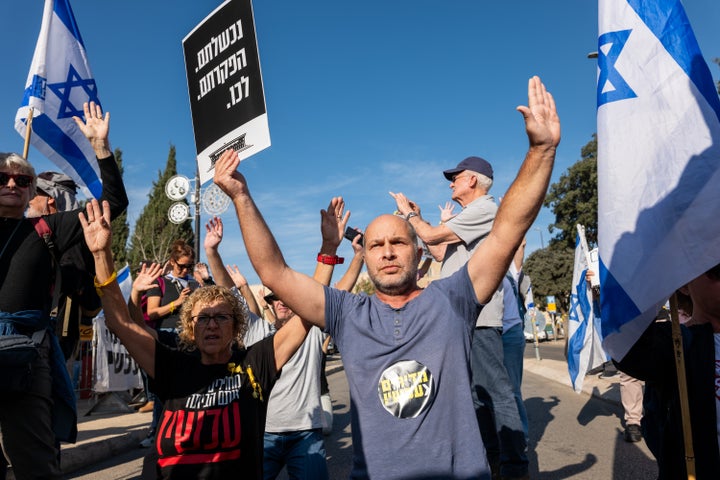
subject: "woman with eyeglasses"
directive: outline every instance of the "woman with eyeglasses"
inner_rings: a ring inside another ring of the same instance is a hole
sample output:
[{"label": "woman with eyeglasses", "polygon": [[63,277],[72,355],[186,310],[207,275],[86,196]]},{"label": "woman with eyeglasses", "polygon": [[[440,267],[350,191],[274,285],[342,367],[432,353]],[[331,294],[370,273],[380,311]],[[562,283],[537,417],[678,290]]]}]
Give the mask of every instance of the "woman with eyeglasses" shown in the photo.
[{"label": "woman with eyeglasses", "polygon": [[[279,332],[246,348],[242,340],[248,319],[236,296],[228,288],[217,286],[202,287],[191,294],[182,306],[179,328],[180,349],[171,349],[157,341],[145,327],[131,318],[127,305],[118,285],[111,252],[111,231],[107,202],[102,209],[96,200],[87,205],[87,217],[80,215],[86,241],[94,257],[96,272],[95,285],[100,290],[107,325],[151,379],[151,386],[165,404],[155,443],[145,463],[153,456],[151,477],[160,479],[191,478],[215,479],[236,478],[261,480],[263,476],[263,437],[268,398],[280,370],[303,343],[311,326],[296,316],[289,320]],[[318,262],[315,278],[329,284],[333,266]],[[334,255],[343,233],[334,241],[323,242],[321,254]],[[323,212],[328,221],[336,220],[336,214]]]}]

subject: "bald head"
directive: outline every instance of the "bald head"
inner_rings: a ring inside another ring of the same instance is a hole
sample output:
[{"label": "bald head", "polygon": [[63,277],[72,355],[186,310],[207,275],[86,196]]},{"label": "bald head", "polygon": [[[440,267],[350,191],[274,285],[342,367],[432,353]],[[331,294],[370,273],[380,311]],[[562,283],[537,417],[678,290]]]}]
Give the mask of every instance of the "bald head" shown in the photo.
[{"label": "bald head", "polygon": [[371,222],[366,229],[364,241],[364,255],[368,273],[378,292],[391,296],[407,294],[417,288],[417,274],[418,266],[422,253],[422,248],[418,246],[416,233],[410,224],[402,217],[386,214],[378,217]]}]

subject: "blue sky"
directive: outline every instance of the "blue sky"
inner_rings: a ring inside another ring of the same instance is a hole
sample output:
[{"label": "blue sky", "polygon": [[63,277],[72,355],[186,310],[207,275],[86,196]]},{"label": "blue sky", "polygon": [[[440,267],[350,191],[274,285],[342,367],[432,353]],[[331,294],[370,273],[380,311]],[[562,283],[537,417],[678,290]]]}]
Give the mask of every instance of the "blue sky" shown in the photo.
[{"label": "blue sky", "polygon": [[[402,192],[421,205],[424,217],[434,223],[439,219],[438,206],[449,199],[448,183],[440,173],[471,154],[489,159],[495,170],[494,197],[502,196],[513,179],[528,147],[522,119],[515,106],[526,103],[527,79],[537,73],[556,98],[564,136],[558,152],[553,182],[580,157],[580,151],[595,131],[597,61],[587,59],[587,53],[597,49],[597,2],[571,0],[490,2],[486,1],[369,0],[354,3],[323,0],[253,2],[272,146],[240,164],[255,198],[292,268],[312,274],[319,245],[319,212],[333,195],[342,195],[352,213],[350,224],[364,228],[371,219],[396,207],[387,191]],[[123,150],[126,186],[130,197],[129,218],[132,228],[166,159],[169,145],[176,145],[179,173],[193,177],[195,152],[181,42],[187,33],[222,2],[215,0],[127,0],[123,1],[71,0],[104,108],[111,113],[111,144]],[[0,123],[0,150],[22,152],[23,141],[13,127],[41,23],[43,0],[0,3],[0,50],[4,63],[0,108],[6,120]],[[720,3],[715,0],[687,0],[684,5],[714,79],[720,78],[720,70],[710,59],[720,56]],[[227,263],[237,263],[253,284],[258,280],[247,260],[232,206],[222,217],[228,231],[220,250]],[[552,213],[543,209],[527,238],[529,253],[548,241]],[[30,159],[38,171],[57,168],[31,148]],[[344,241],[339,253],[349,258],[352,248]]]}]

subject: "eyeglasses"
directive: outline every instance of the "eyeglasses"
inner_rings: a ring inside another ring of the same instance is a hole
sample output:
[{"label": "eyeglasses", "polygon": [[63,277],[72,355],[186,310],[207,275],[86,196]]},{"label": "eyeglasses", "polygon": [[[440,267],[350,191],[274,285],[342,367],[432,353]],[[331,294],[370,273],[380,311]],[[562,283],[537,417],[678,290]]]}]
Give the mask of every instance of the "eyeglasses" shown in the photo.
[{"label": "eyeglasses", "polygon": [[0,172],[0,186],[6,186],[11,178],[13,179],[16,186],[21,188],[25,188],[29,187],[32,183],[33,177],[29,175],[19,174],[15,174]]},{"label": "eyeglasses", "polygon": [[716,281],[720,281],[720,264],[719,264],[706,271],[705,275],[712,280]]},{"label": "eyeglasses", "polygon": [[231,322],[234,318],[232,314],[219,314],[215,315],[197,315],[192,317],[192,320],[199,326],[204,328],[209,325],[210,320],[214,320],[218,326],[226,325]]},{"label": "eyeglasses", "polygon": [[180,269],[187,269],[189,270],[193,269],[194,265],[193,263],[185,264],[176,263],[177,267]]},{"label": "eyeglasses", "polygon": [[457,179],[465,177],[471,177],[474,175],[468,174],[457,174],[452,177],[451,182],[453,183],[457,181]]}]

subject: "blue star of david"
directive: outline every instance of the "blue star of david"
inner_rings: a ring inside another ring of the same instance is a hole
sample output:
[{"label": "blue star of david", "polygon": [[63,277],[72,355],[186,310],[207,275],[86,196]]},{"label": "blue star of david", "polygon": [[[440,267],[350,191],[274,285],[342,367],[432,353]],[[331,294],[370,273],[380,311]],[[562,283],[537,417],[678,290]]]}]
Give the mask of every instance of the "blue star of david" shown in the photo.
[{"label": "blue star of david", "polygon": [[91,78],[83,80],[71,63],[70,65],[66,82],[50,84],[46,86],[59,97],[61,101],[58,113],[58,119],[69,118],[76,116],[82,118],[84,114],[82,108],[82,104],[79,109],[72,104],[71,97],[72,89],[77,87],[82,88],[87,96],[87,102],[93,102],[100,104],[97,94],[97,88],[95,80]]},{"label": "blue star of david", "polygon": [[570,300],[569,316],[569,320],[572,321],[579,322],[579,318],[578,311],[580,307],[578,295],[572,293]]},{"label": "blue star of david", "polygon": [[[630,34],[631,30],[622,30],[624,31],[610,32],[604,34],[599,37],[598,64],[600,71],[598,80],[597,95],[597,106],[599,107],[606,103],[638,97],[615,67],[615,64],[625,45]],[[604,53],[602,47],[610,44],[610,48]],[[603,91],[607,85],[613,88],[606,91]]]}]

